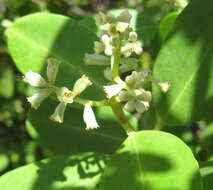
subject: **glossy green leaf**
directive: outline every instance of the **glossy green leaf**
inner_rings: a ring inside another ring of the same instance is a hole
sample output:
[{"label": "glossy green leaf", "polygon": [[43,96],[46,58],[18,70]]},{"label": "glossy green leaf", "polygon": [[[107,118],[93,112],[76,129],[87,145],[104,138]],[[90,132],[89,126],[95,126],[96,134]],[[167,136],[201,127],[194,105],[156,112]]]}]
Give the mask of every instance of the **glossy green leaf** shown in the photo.
[{"label": "glossy green leaf", "polygon": [[30,164],[16,169],[11,171],[0,177],[0,189],[5,190],[10,190],[14,189],[19,190],[77,190],[94,190],[99,182],[100,175],[105,167],[106,158],[104,155],[91,153],[84,154],[72,156],[66,156],[54,157]]},{"label": "glossy green leaf", "polygon": [[83,121],[83,110],[69,107],[67,107],[64,118],[64,123],[60,124],[50,120],[49,117],[53,113],[57,103],[50,100],[46,100],[41,106],[38,110],[32,110],[29,115],[27,123],[28,130],[32,137],[36,138],[40,143],[50,151],[55,154],[66,154],[80,152],[84,152],[93,151],[98,152],[111,153],[115,151],[120,145],[125,138],[125,133],[118,123],[112,120],[106,120],[98,119],[100,114],[96,114],[98,115],[97,119],[100,126],[100,128],[96,130],[91,130],[89,131],[85,130],[86,125]]},{"label": "glossy green leaf", "polygon": [[182,124],[186,124],[204,119],[204,120],[208,120],[212,119],[213,105],[213,71],[212,67],[213,61],[213,37],[212,39],[213,31],[213,25],[209,24],[209,20],[212,16],[213,8],[213,0],[207,0],[204,2],[197,0],[193,0],[183,11],[178,18],[172,32],[169,36],[167,41],[161,50],[157,58],[154,68],[154,76],[163,80],[170,81],[171,85],[169,91],[165,94],[162,93],[159,88],[153,85],[153,98],[157,113],[164,123],[176,125]]},{"label": "glossy green leaf", "polygon": [[163,43],[166,39],[170,31],[171,30],[174,23],[176,19],[179,14],[179,12],[173,12],[165,16],[159,25],[158,32],[159,30],[159,35],[161,43]]},{"label": "glossy green leaf", "polygon": [[54,57],[62,61],[62,64],[60,64],[59,73],[56,80],[56,85],[61,86],[66,86],[71,89],[72,89],[74,83],[82,74],[86,74],[92,81],[93,85],[87,89],[85,95],[91,99],[99,99],[104,97],[104,91],[103,93],[102,85],[105,81],[102,68],[95,66],[85,66],[83,61],[84,53],[91,53],[93,48],[93,41],[97,38],[94,34],[84,27],[80,25],[75,21],[67,17],[54,14],[40,13],[36,13],[20,18],[12,25],[8,31],[8,48],[17,66],[23,74],[24,73],[31,69],[32,70],[41,73],[45,78],[46,72],[46,59],[50,57]]},{"label": "glossy green leaf", "polygon": [[100,187],[101,190],[115,190],[119,188],[121,190],[129,190],[131,189],[138,190],[201,190],[202,189],[198,163],[195,159],[190,149],[178,138],[168,133],[156,131],[143,131],[131,135],[123,143],[118,151],[113,155],[104,172]]},{"label": "glossy green leaf", "polygon": [[209,123],[201,133],[200,138],[202,143],[205,147],[205,152],[206,150],[207,157],[209,160],[213,160],[213,122]]},{"label": "glossy green leaf", "polygon": [[211,162],[209,161],[205,161],[207,162],[201,162],[200,165],[200,171],[203,181],[203,190],[212,190],[213,188],[213,164],[212,160]]}]

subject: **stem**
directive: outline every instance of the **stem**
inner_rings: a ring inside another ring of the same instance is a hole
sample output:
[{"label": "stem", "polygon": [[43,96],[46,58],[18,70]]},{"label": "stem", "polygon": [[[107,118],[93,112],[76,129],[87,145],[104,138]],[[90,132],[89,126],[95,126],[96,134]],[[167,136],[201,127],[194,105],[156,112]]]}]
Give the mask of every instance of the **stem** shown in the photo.
[{"label": "stem", "polygon": [[120,78],[119,75],[119,68],[121,53],[121,40],[119,37],[117,46],[113,49],[113,53],[111,57],[111,65],[112,77],[113,82],[114,80],[115,82],[116,78]]},{"label": "stem", "polygon": [[87,104],[91,104],[90,105],[95,107],[104,106],[109,106],[109,102],[107,100],[97,101],[90,100],[77,97],[75,97],[74,100],[76,102],[83,105]]},{"label": "stem", "polygon": [[135,132],[131,125],[130,124],[123,111],[120,104],[117,101],[115,97],[114,97],[110,99],[109,102],[110,105],[114,113],[118,119],[118,120],[122,127],[126,132],[128,136],[134,132]]},{"label": "stem", "polygon": [[[123,80],[120,78],[119,73],[119,67],[121,56],[121,46],[122,44],[121,37],[119,37],[118,42],[116,47],[114,47],[112,56],[111,57],[111,63],[112,79],[113,83],[125,84]],[[120,103],[115,99],[117,98],[113,97],[109,100],[109,105],[110,105],[114,113],[118,119],[118,120],[122,127],[124,129],[128,136],[132,133],[134,132],[134,130],[131,126],[122,109]]]}]

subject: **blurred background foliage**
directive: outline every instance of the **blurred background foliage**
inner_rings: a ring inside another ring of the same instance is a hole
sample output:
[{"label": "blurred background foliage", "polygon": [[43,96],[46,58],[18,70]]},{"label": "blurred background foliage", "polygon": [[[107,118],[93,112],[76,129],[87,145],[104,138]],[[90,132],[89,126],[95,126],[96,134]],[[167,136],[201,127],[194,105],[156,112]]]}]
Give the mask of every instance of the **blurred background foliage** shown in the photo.
[{"label": "blurred background foliage", "polygon": [[[6,43],[6,39],[7,29],[13,21],[22,16],[36,12],[50,12],[65,15],[74,18],[92,30],[96,30],[88,18],[90,18],[99,11],[105,11],[110,9],[125,8],[130,8],[136,10],[141,13],[146,13],[146,25],[147,34],[151,31],[152,35],[144,44],[144,52],[141,58],[142,62],[142,68],[152,67],[155,58],[169,31],[177,16],[185,6],[185,0],[180,1],[172,0],[0,0],[0,175],[16,167],[39,160],[52,154],[49,150],[42,146],[35,140],[30,137],[25,127],[25,121],[30,107],[26,100],[26,96],[29,96],[30,90],[28,86],[22,80],[22,75],[15,66],[9,54]],[[177,127],[164,127],[162,130],[175,134],[187,143],[198,160],[206,160],[207,154],[205,144],[207,144],[207,148],[212,146],[207,139],[212,137],[208,131],[202,134],[206,124],[205,122],[199,122],[186,127],[179,126]],[[151,109],[143,115],[143,119],[138,121],[140,130],[153,129],[156,119],[154,109]],[[182,2],[182,4],[177,4],[177,2]]]}]

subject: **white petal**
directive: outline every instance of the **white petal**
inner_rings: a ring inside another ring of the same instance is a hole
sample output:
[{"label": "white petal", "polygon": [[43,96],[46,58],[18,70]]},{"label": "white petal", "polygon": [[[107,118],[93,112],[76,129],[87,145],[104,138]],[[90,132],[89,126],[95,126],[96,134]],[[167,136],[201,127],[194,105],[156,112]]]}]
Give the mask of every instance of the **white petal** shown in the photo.
[{"label": "white petal", "polygon": [[75,83],[73,89],[73,93],[74,91],[75,96],[83,92],[88,86],[92,85],[92,83],[86,75],[82,75],[82,77],[78,79]]},{"label": "white petal", "polygon": [[171,84],[169,83],[171,82],[161,82],[160,81],[159,86],[163,92],[167,92]]},{"label": "white petal", "polygon": [[135,43],[133,47],[134,51],[137,55],[140,55],[141,54],[143,50],[140,44],[136,43]]},{"label": "white petal", "polygon": [[136,42],[137,38],[137,33],[135,32],[131,32],[130,31],[129,36],[130,41],[135,42]]},{"label": "white petal", "polygon": [[96,17],[96,25],[103,25],[107,23],[106,19],[106,15],[103,13],[101,12],[100,11]]},{"label": "white petal", "polygon": [[28,83],[32,86],[37,87],[44,87],[46,84],[45,80],[43,78],[40,74],[34,72],[33,73],[30,69],[25,75],[23,80]]},{"label": "white petal", "polygon": [[40,89],[42,90],[38,90],[33,96],[27,98],[28,101],[34,109],[37,109],[40,105],[40,104],[51,92],[47,89]]},{"label": "white petal", "polygon": [[91,104],[86,104],[84,108],[83,117],[84,121],[86,125],[86,130],[95,129],[99,128],[99,126],[97,122],[93,111],[90,105]]},{"label": "white petal", "polygon": [[129,25],[129,24],[123,22],[119,22],[116,26],[117,31],[121,32],[121,33],[125,32]]},{"label": "white petal", "polygon": [[109,45],[110,41],[110,37],[106,34],[105,34],[101,36],[101,38],[102,42],[106,45],[105,46]]},{"label": "white petal", "polygon": [[139,113],[144,113],[142,112],[146,111],[146,107],[142,101],[137,101],[135,105],[136,111]]},{"label": "white petal", "polygon": [[60,102],[56,108],[54,112],[50,117],[51,120],[61,123],[63,123],[64,119],[64,114],[66,107],[67,104],[63,102]]},{"label": "white petal", "polygon": [[123,85],[119,84],[113,84],[115,85],[104,86],[104,90],[106,93],[107,94],[107,98],[110,98],[116,95],[120,92],[123,87]]},{"label": "white petal", "polygon": [[48,66],[47,67],[47,77],[50,84],[53,84],[55,82],[58,71],[59,65],[61,62],[58,60],[53,58],[49,58],[47,61]]}]

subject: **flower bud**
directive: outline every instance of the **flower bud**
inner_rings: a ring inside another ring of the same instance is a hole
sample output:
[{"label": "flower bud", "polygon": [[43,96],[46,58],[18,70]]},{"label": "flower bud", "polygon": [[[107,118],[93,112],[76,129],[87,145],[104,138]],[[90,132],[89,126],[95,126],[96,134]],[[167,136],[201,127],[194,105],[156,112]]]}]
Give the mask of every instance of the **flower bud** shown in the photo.
[{"label": "flower bud", "polygon": [[126,84],[131,88],[134,88],[136,82],[136,78],[132,75],[130,75],[126,77],[125,80]]},{"label": "flower bud", "polygon": [[137,40],[137,33],[135,32],[130,32],[129,35],[129,40],[132,42],[136,42]]},{"label": "flower bud", "polygon": [[34,109],[37,109],[40,105],[43,100],[49,96],[51,92],[47,89],[40,89],[42,90],[38,90],[33,96],[27,98],[28,101]]},{"label": "flower bud", "polygon": [[73,88],[73,92],[75,95],[75,96],[83,92],[88,86],[92,85],[92,83],[86,75],[82,75],[82,77],[76,81]]},{"label": "flower bud", "polygon": [[106,22],[109,23],[113,23],[115,21],[115,17],[111,14],[107,14],[106,17]]},{"label": "flower bud", "polygon": [[132,98],[131,94],[127,91],[125,90],[121,90],[123,91],[120,91],[118,95],[118,99],[121,101],[127,101],[131,99]]},{"label": "flower bud", "polygon": [[30,69],[25,75],[23,79],[24,81],[28,83],[32,86],[37,87],[44,87],[46,84],[46,82],[40,74],[34,72],[33,73]]},{"label": "flower bud", "polygon": [[63,123],[64,119],[64,114],[66,107],[67,104],[63,102],[60,102],[56,108],[54,112],[50,117],[50,119],[56,122]]},{"label": "flower bud", "polygon": [[131,54],[133,50],[132,43],[129,43],[127,44],[123,46],[122,45],[121,51],[125,57],[129,57]]},{"label": "flower bud", "polygon": [[137,99],[144,101],[150,102],[152,99],[152,95],[150,91],[146,91],[142,89],[138,90],[136,90],[136,93]]},{"label": "flower bud", "polygon": [[55,82],[58,71],[59,65],[61,62],[58,60],[53,58],[49,58],[47,61],[48,66],[47,67],[47,75],[48,81],[51,85],[52,84]]},{"label": "flower bud", "polygon": [[129,101],[124,105],[124,109],[129,112],[131,112],[135,110],[135,103],[132,99],[131,101]]},{"label": "flower bud", "polygon": [[101,39],[105,46],[106,46],[110,44],[110,38],[107,34],[103,34],[105,35],[102,35]]},{"label": "flower bud", "polygon": [[95,129],[99,128],[99,126],[96,120],[95,115],[90,105],[91,104],[86,104],[84,108],[83,117],[83,119],[86,125],[86,130]]},{"label": "flower bud", "polygon": [[86,65],[109,65],[110,63],[110,58],[103,55],[89,54],[86,53],[84,58],[83,61],[84,61]]},{"label": "flower bud", "polygon": [[105,45],[101,42],[95,41],[94,44],[94,50],[95,54],[98,54],[104,51],[105,47]]},{"label": "flower bud", "polygon": [[111,45],[107,45],[105,48],[105,53],[107,56],[111,56],[113,52],[113,48],[112,50],[113,47]]},{"label": "flower bud", "polygon": [[134,52],[138,55],[140,55],[141,54],[143,50],[140,44],[136,43],[134,43],[133,48]]},{"label": "flower bud", "polygon": [[146,109],[146,108],[142,101],[137,101],[135,105],[135,108],[137,112],[141,114],[142,113],[147,110]]},{"label": "flower bud", "polygon": [[116,17],[116,21],[121,22],[130,23],[131,17],[132,17],[128,10],[125,11],[121,13],[121,14]]}]

